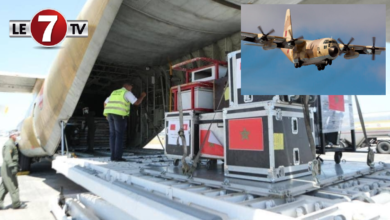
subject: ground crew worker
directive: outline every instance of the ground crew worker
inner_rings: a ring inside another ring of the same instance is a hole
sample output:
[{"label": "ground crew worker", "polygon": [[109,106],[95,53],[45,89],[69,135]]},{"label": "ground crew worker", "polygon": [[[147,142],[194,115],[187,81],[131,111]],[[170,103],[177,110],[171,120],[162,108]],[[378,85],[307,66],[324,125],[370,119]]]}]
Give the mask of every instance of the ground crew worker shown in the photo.
[{"label": "ground crew worker", "polygon": [[85,121],[83,129],[84,132],[87,127],[88,127],[87,140],[87,144],[88,146],[85,152],[93,153],[94,151],[94,143],[96,127],[95,120],[95,112],[93,111],[89,111],[89,108],[85,108],[83,109],[83,113],[85,116]]},{"label": "ground crew worker", "polygon": [[130,113],[130,105],[137,105],[141,104],[147,93],[143,92],[138,100],[131,91],[133,86],[131,82],[124,82],[122,89],[114,90],[111,94],[106,100],[104,104],[105,107],[104,112],[104,116],[106,116],[109,122],[110,138],[111,160],[114,161],[127,161],[122,157],[123,153],[123,148],[124,136],[126,129],[128,117]]},{"label": "ground crew worker", "polygon": [[12,205],[14,209],[18,209],[25,208],[26,204],[20,202],[19,195],[19,191],[17,177],[16,175],[18,171],[18,150],[15,144],[15,142],[19,134],[17,131],[12,131],[9,136],[10,138],[5,144],[2,149],[3,163],[1,169],[2,182],[0,186],[0,209],[4,209],[3,202],[6,195],[9,191],[12,201]]}]

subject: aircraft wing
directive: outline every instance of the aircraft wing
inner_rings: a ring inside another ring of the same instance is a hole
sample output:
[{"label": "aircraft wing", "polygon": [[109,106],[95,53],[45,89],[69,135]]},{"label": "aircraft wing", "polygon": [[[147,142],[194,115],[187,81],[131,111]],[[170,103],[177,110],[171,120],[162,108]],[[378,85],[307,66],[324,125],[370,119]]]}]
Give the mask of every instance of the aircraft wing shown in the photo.
[{"label": "aircraft wing", "polygon": [[[371,51],[373,47],[371,46],[355,45],[350,44],[349,47],[349,48],[353,48],[354,50],[360,54],[372,54],[372,51]],[[381,54],[381,52],[386,50],[386,48],[384,47],[375,47],[375,54],[377,55]],[[340,49],[343,49],[343,44],[339,44]],[[345,51],[344,52],[345,54]]]},{"label": "aircraft wing", "polygon": [[0,92],[4,92],[25,93],[34,93],[34,88],[39,86],[38,90],[39,90],[45,78],[41,76],[37,76],[26,74],[13,73],[5,72],[0,71]]},{"label": "aircraft wing", "polygon": [[[267,43],[267,41],[260,40],[263,35],[264,34],[259,34],[247,32],[241,32],[241,40],[254,43],[257,43],[256,46],[261,46]],[[281,48],[292,49],[294,46],[289,45],[287,42],[287,38],[279,36],[267,35],[268,41],[273,41],[271,42],[276,43],[278,48]],[[305,40],[304,39],[300,39],[294,42],[297,44],[299,44],[305,42]]]},{"label": "aircraft wing", "polygon": [[241,40],[251,42],[255,42],[258,34],[246,32],[241,32]]},{"label": "aircraft wing", "polygon": [[[248,32],[241,32],[241,40],[251,42],[255,42],[255,41],[260,39],[263,35],[263,34],[252,33]],[[281,43],[286,42],[286,38],[284,37],[269,35],[266,37],[270,40],[274,40],[275,43]]]}]

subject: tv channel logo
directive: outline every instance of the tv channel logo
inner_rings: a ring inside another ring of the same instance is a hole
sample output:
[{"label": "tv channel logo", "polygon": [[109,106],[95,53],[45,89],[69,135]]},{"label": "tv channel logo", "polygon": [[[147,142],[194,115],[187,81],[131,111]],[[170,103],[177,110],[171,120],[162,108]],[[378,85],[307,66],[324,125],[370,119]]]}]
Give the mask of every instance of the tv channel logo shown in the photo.
[{"label": "tv channel logo", "polygon": [[52,47],[58,44],[66,37],[88,37],[88,20],[66,20],[62,14],[55,10],[50,9],[46,9],[37,13],[30,21],[26,20],[10,20],[9,25],[9,37],[32,37],[37,42],[43,46],[48,47]]}]

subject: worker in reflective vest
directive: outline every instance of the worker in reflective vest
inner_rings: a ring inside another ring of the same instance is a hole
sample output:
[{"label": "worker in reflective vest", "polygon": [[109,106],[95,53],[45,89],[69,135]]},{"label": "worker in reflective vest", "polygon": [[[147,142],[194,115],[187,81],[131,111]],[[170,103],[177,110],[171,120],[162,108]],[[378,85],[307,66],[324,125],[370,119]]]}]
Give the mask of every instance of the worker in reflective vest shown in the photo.
[{"label": "worker in reflective vest", "polygon": [[104,104],[104,116],[106,116],[109,123],[110,137],[111,161],[127,161],[122,157],[123,153],[123,146],[125,133],[129,114],[130,114],[130,105],[137,105],[141,104],[147,93],[143,92],[138,100],[131,91],[133,87],[132,83],[127,82],[123,84],[123,88],[116,90],[114,90],[111,94],[106,100]]}]

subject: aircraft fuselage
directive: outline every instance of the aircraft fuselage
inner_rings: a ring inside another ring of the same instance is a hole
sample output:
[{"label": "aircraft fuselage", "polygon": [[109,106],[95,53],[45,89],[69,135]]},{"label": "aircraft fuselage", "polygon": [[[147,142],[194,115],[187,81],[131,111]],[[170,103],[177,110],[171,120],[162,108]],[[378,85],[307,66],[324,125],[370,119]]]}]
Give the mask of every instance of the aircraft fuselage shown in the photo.
[{"label": "aircraft fuselage", "polygon": [[340,47],[338,43],[334,39],[330,38],[321,38],[323,39],[311,40],[306,40],[302,43],[295,45],[294,49],[289,49],[281,48],[282,51],[292,63],[296,63],[301,62],[303,66],[315,64],[316,65],[327,64],[331,60],[335,60],[338,56],[340,51]]}]

